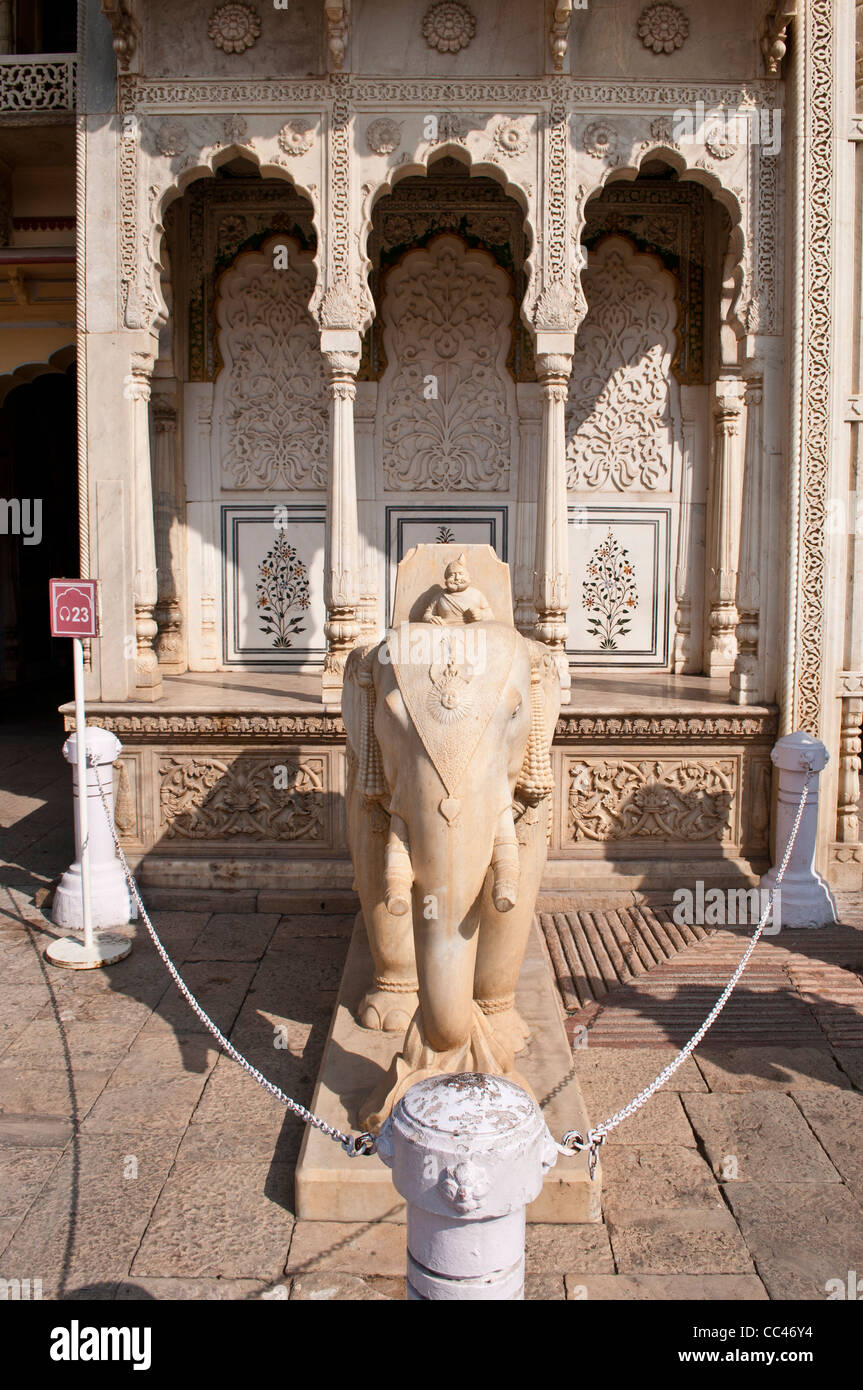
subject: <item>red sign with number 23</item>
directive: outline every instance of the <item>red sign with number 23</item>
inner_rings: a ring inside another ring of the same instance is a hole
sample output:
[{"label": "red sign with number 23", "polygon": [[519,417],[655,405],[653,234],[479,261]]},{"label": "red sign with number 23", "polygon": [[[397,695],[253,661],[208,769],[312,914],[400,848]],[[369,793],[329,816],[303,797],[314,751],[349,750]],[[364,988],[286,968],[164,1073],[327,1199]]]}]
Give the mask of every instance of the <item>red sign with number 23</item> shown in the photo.
[{"label": "red sign with number 23", "polygon": [[50,579],[50,584],[51,636],[77,638],[99,636],[99,604],[98,581],[94,579]]}]

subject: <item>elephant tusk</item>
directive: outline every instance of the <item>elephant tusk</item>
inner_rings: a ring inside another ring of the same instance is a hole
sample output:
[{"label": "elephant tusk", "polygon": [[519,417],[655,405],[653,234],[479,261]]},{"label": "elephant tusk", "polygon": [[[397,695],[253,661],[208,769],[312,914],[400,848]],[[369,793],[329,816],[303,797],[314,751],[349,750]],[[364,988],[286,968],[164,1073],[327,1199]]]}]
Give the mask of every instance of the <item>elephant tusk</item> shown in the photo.
[{"label": "elephant tusk", "polygon": [[497,911],[503,913],[512,910],[518,898],[519,882],[519,853],[511,806],[502,813],[494,843],[492,858],[493,887],[492,892],[494,905]]},{"label": "elephant tusk", "polygon": [[408,842],[407,827],[400,817],[392,815],[389,834],[384,856],[384,895],[386,908],[392,916],[401,916],[410,912],[411,892],[413,881],[413,872]]}]

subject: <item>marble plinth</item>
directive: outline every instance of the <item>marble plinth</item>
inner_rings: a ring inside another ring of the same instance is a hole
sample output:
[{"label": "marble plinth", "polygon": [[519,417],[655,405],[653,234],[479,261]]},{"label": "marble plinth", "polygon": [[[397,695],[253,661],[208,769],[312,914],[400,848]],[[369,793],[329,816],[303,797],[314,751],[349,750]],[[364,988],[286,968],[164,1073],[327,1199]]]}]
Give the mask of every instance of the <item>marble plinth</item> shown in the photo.
[{"label": "marble plinth", "polygon": [[[356,1131],[356,1107],[384,1074],[401,1043],[401,1036],[362,1029],[355,1021],[355,1009],[371,978],[372,966],[365,931],[358,915],[311,1108],[315,1113],[345,1132]],[[558,1140],[567,1129],[587,1129],[587,1115],[564,1030],[562,1010],[543,943],[534,923],[516,995],[517,1007],[533,1033],[529,1047],[516,1058],[517,1070],[531,1088],[553,1136]],[[345,1221],[405,1220],[405,1206],[392,1184],[390,1172],[378,1157],[349,1158],[338,1145],[316,1130],[307,1127],[296,1170],[295,1209],[299,1219]],[[584,1155],[560,1159],[547,1176],[541,1195],[527,1207],[527,1221],[568,1224],[600,1221],[601,1167],[591,1183]]]}]

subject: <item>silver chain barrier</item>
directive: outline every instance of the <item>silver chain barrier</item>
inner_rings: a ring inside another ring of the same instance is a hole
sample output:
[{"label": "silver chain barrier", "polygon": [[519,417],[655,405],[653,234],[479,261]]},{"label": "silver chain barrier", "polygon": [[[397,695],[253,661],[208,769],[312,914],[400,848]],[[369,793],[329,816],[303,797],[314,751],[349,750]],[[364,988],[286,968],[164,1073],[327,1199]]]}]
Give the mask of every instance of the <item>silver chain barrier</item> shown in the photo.
[{"label": "silver chain barrier", "polygon": [[[793,827],[775,881],[750,942],[728,983],[708,1016],[669,1065],[628,1104],[608,1119],[588,1131],[585,1138],[576,1130],[566,1131],[557,1147],[566,1157],[587,1150],[590,1176],[594,1177],[599,1149],[612,1129],[636,1113],[672,1076],[699,1044],[726,1004],[738,982],[762,934],[773,905],[775,892],[779,889],[796,840],[807,798],[812,771],[808,769]],[[216,1039],[225,1052],[266,1090],[306,1123],[318,1129],[340,1145],[350,1157],[370,1155],[376,1151],[377,1138],[368,1132],[348,1136],[289,1097],[248,1061],[228,1040],[202,1008],[183,980],[170,958],[151,922],[126,859],[109,810],[98,767],[89,754],[87,764],[93,771],[116,851],[128,883],[153,944],[181,993],[204,1025]]]},{"label": "silver chain barrier", "polygon": [[219,1043],[223,1050],[268,1092],[306,1123],[311,1125],[339,1144],[350,1157],[371,1155],[376,1151],[377,1141],[375,1136],[367,1132],[356,1135],[348,1135],[328,1123],[288,1096],[277,1086],[271,1082],[234,1047],[202,1008],[176,969],[151,922],[124,854],[108,805],[98,768],[89,752],[87,758],[88,766],[94,771],[99,792],[117,854],[145,925],[156,949],[181,993],[204,1025]]},{"label": "silver chain barrier", "polygon": [[608,1119],[588,1131],[585,1138],[576,1130],[566,1131],[557,1147],[565,1155],[587,1151],[590,1177],[594,1177],[598,1156],[598,1150],[611,1130],[636,1113],[671,1077],[698,1045],[721,1012],[740,978],[761,936],[768,917],[772,909],[775,892],[779,889],[796,840],[813,774],[810,768],[806,776],[794,822],[776,879],[753,935],[744,954],[722,993],[708,1016],[670,1064],[628,1104]]}]

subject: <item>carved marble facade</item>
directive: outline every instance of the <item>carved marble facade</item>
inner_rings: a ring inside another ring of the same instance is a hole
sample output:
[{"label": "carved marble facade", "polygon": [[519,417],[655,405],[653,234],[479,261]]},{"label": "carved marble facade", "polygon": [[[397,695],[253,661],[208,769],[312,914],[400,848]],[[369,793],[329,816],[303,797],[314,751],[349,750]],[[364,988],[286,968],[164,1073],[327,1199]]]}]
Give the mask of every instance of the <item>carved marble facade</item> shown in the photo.
[{"label": "carved marble facade", "polygon": [[[188,48],[177,45],[166,0],[113,6],[91,46],[84,223],[89,397],[111,401],[113,453],[90,411],[90,548],[106,575],[133,553],[134,573],[121,577],[91,678],[94,701],[160,700],[159,672],[322,671],[324,704],[336,710],[346,653],[388,621],[392,570],[405,547],[420,540],[489,541],[512,566],[515,622],[549,645],[567,701],[577,672],[707,677],[762,723],[819,733],[833,753],[821,800],[820,855],[839,844],[856,865],[857,704],[836,682],[860,677],[858,573],[851,527],[830,550],[824,525],[833,497],[847,494],[847,460],[863,411],[836,344],[852,331],[835,291],[837,268],[857,276],[837,187],[851,186],[860,121],[854,110],[853,22],[835,2],[769,8],[762,25],[746,5],[619,6],[612,32],[592,10],[470,3],[471,24],[422,26],[421,14],[369,0],[359,10],[295,0],[287,12],[251,4],[245,23],[194,0],[183,17]],[[559,853],[626,840],[696,840],[701,816],[714,851],[765,844],[764,787],[724,748],[701,742],[694,774],[678,751],[673,769],[662,736],[635,756],[591,747],[580,772],[558,776]],[[146,424],[163,397],[176,420],[149,443]],[[226,770],[230,803],[251,793]],[[806,96],[798,110],[785,104],[791,79]],[[806,42],[786,48],[788,25],[806,29]]]}]

